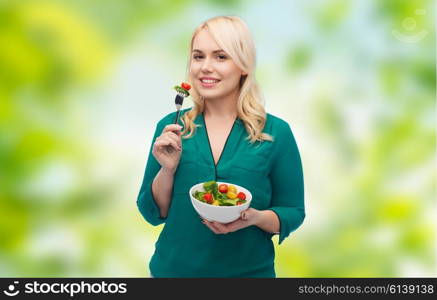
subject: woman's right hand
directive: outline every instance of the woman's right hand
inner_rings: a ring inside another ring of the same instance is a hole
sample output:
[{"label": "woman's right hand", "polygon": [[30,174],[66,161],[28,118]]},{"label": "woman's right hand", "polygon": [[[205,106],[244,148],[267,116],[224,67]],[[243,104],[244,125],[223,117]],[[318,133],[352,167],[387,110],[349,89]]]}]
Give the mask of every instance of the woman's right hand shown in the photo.
[{"label": "woman's right hand", "polygon": [[181,132],[182,126],[175,124],[171,124],[166,126],[163,130],[161,135],[157,137],[153,146],[152,154],[159,163],[164,170],[173,173],[175,172],[179,163],[182,151]]}]

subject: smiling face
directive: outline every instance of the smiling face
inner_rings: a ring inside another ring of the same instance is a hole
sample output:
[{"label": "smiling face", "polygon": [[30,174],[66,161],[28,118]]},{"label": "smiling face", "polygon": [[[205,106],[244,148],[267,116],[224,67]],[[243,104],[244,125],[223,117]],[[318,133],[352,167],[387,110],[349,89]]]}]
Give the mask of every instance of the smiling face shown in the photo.
[{"label": "smiling face", "polygon": [[242,70],[238,68],[229,55],[223,50],[219,46],[207,30],[203,29],[197,33],[193,41],[190,66],[190,74],[193,81],[193,85],[199,95],[207,99],[216,99],[225,97],[233,94],[238,95],[240,79],[242,75],[247,75]]}]

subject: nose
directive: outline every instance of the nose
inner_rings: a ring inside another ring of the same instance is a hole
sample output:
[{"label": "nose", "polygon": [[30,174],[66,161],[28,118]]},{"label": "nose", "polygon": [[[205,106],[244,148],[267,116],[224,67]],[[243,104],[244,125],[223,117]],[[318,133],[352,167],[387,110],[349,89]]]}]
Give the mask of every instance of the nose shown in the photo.
[{"label": "nose", "polygon": [[202,64],[201,69],[201,71],[207,73],[211,73],[213,70],[212,64],[210,58],[205,58],[205,59]]}]

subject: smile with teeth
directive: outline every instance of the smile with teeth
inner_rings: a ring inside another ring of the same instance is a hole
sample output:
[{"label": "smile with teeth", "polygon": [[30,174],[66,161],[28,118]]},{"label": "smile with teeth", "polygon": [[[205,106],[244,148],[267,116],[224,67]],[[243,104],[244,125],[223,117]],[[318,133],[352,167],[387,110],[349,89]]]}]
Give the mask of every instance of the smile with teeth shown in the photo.
[{"label": "smile with teeth", "polygon": [[219,80],[205,79],[201,79],[201,82],[206,83],[210,83],[208,84],[215,83],[219,82]]}]

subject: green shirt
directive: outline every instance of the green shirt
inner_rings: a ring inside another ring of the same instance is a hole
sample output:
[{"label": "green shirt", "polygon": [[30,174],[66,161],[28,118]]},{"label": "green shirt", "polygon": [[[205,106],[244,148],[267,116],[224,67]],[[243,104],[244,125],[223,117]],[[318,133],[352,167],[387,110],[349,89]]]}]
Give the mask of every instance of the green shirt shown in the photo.
[{"label": "green shirt", "polygon": [[[156,244],[154,253],[149,265],[151,273],[155,277],[275,277],[274,262],[275,253],[272,238],[273,234],[264,231],[256,226],[250,226],[228,234],[215,234],[203,223],[191,203],[189,189],[195,184],[212,180],[233,183],[247,188],[253,195],[251,207],[260,210],[271,210],[276,213],[280,221],[279,245],[293,231],[301,225],[305,217],[303,173],[299,151],[288,123],[268,113],[263,132],[270,134],[274,138],[273,142],[268,141],[252,143],[245,139],[248,135],[242,121],[236,118],[217,165],[215,165],[208,137],[203,114],[199,114],[194,121],[200,125],[192,138],[182,140],[182,152],[180,161],[174,176],[174,183],[170,208],[166,218],[161,218],[152,194],[151,187],[154,178],[160,169],[160,165],[151,153],[154,142],[165,126],[174,122],[175,112],[161,119],[157,125],[148,159],[143,182],[137,200],[139,210],[144,218],[152,225],[165,224]],[[180,112],[185,113],[186,109]]]}]

